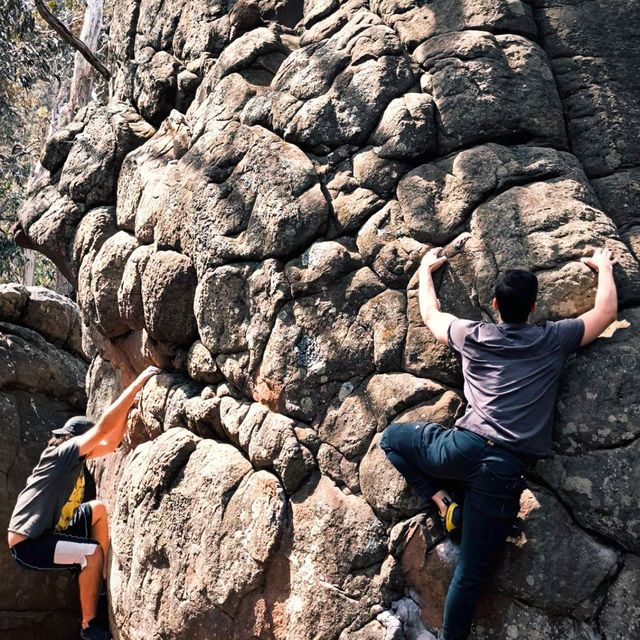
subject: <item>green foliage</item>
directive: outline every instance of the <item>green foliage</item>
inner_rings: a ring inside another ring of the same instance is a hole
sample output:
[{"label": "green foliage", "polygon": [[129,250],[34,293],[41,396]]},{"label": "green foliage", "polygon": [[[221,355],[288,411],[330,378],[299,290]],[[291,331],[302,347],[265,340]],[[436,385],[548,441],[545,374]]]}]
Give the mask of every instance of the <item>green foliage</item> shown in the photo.
[{"label": "green foliage", "polygon": [[[25,260],[24,252],[10,240],[9,231],[16,219],[18,208],[24,200],[28,180],[36,163],[49,128],[49,112],[62,84],[71,75],[74,52],[64,43],[39,19],[30,0],[0,0],[0,280],[19,280],[23,271]],[[79,19],[81,24],[84,5],[80,0],[68,0],[64,2],[49,2],[50,8],[62,19],[71,25]],[[36,277],[48,285],[51,272],[55,273],[52,263],[43,257],[38,257],[36,264]]]}]

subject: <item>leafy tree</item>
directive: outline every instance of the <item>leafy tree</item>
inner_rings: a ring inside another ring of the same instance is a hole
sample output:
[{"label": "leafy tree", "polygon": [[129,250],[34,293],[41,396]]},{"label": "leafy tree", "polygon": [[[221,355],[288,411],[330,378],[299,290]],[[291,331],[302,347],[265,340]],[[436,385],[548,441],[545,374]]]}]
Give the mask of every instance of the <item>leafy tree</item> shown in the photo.
[{"label": "leafy tree", "polygon": [[[37,15],[31,0],[0,0],[0,280],[20,280],[25,260],[23,251],[10,240],[9,231],[16,218],[18,208],[24,200],[27,183],[36,165],[41,150],[49,131],[51,112],[61,90],[64,91],[72,71],[74,51],[51,31]],[[75,30],[82,20],[84,5],[81,0],[48,1],[50,9]],[[55,268],[45,257],[38,256],[35,269],[45,284],[51,285],[54,280],[46,281],[50,274],[55,274]]]}]

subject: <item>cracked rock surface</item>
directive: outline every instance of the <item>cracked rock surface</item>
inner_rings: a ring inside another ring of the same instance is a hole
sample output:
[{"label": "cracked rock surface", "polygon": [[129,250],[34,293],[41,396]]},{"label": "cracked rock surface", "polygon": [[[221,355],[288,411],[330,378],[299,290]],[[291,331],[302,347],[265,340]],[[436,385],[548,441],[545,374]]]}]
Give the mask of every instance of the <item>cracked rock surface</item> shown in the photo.
[{"label": "cracked rock surface", "polygon": [[[130,446],[96,469],[102,491],[111,503],[114,536],[111,569],[112,626],[117,639],[426,640],[434,637],[455,555],[430,513],[391,467],[377,445],[382,431],[393,420],[434,420],[450,425],[463,409],[460,365],[452,353],[435,342],[419,319],[416,270],[423,252],[446,245],[450,264],[435,280],[444,310],[468,318],[491,320],[492,286],[500,270],[518,266],[536,271],[542,285],[535,321],[578,315],[593,305],[595,277],[579,260],[590,246],[607,246],[617,257],[620,318],[606,335],[566,363],[554,432],[555,457],[536,465],[522,503],[523,534],[510,545],[487,590],[474,631],[474,640],[635,639],[640,622],[637,600],[640,529],[638,482],[640,407],[634,379],[640,346],[640,159],[637,88],[639,14],[632,2],[597,0],[267,0],[207,1],[116,0],[108,52],[113,74],[108,105],[91,104],[48,141],[42,161],[46,170],[21,212],[21,225],[34,246],[54,259],[76,286],[83,322],[95,348],[88,376],[89,409],[95,414],[143,367],[154,362],[166,371],[148,385],[130,419]],[[32,383],[16,367],[3,370],[9,385]],[[52,395],[71,374],[41,381]],[[20,328],[15,339],[27,343],[31,334]]]}]

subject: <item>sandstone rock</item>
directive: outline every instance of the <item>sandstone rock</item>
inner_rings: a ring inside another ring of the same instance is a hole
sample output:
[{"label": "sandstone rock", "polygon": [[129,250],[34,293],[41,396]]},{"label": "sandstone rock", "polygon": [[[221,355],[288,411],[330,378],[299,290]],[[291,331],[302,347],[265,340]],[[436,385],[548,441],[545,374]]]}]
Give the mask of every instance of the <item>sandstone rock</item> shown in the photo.
[{"label": "sandstone rock", "polygon": [[[173,639],[422,640],[432,638],[452,567],[431,510],[411,517],[420,506],[375,444],[390,421],[435,421],[450,426],[463,410],[459,364],[445,346],[435,343],[418,313],[416,269],[432,246],[443,246],[450,263],[434,277],[443,310],[460,317],[489,320],[495,277],[505,267],[530,267],[542,282],[537,320],[579,314],[592,304],[596,277],[578,262],[592,244],[615,252],[621,318],[615,329],[566,365],[554,439],[557,456],[533,470],[576,517],[543,490],[527,517],[528,543],[512,544],[474,631],[474,638],[593,640],[624,633],[624,610],[631,610],[638,523],[634,473],[638,430],[633,379],[636,338],[634,305],[640,303],[636,77],[637,19],[629,3],[487,0],[266,0],[204,1],[116,0],[106,55],[113,74],[106,107],[93,102],[48,143],[42,160],[48,172],[29,187],[16,239],[50,256],[76,286],[84,325],[84,350],[95,357],[87,382],[92,415],[149,363],[166,370],[146,388],[129,418],[130,441],[115,457],[94,466],[105,499],[117,508],[111,588],[114,630],[124,640],[167,635]],[[60,343],[45,348],[24,324],[29,304],[22,289],[11,286],[0,299],[0,315],[13,344],[0,355],[7,384],[39,384],[55,395],[81,379],[66,360],[81,351],[63,336],[71,317],[29,312],[34,324]],[[428,580],[428,628],[399,560],[411,580]],[[50,398],[38,401],[38,411],[55,410]],[[21,616],[32,630],[40,611]],[[16,368],[14,346],[29,354]]]},{"label": "sandstone rock", "polygon": [[82,211],[68,196],[60,194],[49,182],[47,176],[31,186],[35,192],[21,207],[19,211],[19,220],[20,228],[27,234],[32,245],[50,258],[61,270],[70,282],[75,283],[77,275],[70,269],[68,264],[71,259],[74,229],[82,217]]},{"label": "sandstone rock", "polygon": [[[121,335],[127,331],[128,327],[120,316],[118,305],[118,289],[128,258],[138,246],[137,239],[126,232],[120,231],[105,241],[99,250],[91,267],[90,278],[90,298],[95,306],[96,321],[101,332],[109,337],[115,337]],[[79,285],[79,290],[83,289],[86,285],[81,281]],[[82,305],[83,311],[87,314],[86,306]]]},{"label": "sandstone rock", "polygon": [[144,310],[142,294],[142,276],[154,251],[152,245],[143,245],[134,249],[128,258],[122,274],[122,279],[117,293],[118,311],[122,320],[133,330],[140,330],[145,327]]},{"label": "sandstone rock", "polygon": [[625,233],[622,237],[625,242],[629,248],[634,257],[640,262],[640,225],[632,227],[627,233]]},{"label": "sandstone rock", "polygon": [[194,270],[189,259],[181,253],[166,251],[159,251],[152,254],[147,263],[141,278],[141,290],[145,324],[150,335],[157,340],[178,345],[190,345],[197,336],[196,322],[193,311],[195,291],[197,280]]},{"label": "sandstone rock", "polygon": [[409,486],[403,477],[388,460],[379,445],[381,437],[378,433],[374,438],[359,467],[360,477],[360,483],[364,497],[379,517],[386,521],[409,517],[424,509],[426,505],[426,501],[418,495],[416,491]]},{"label": "sandstone rock", "polygon": [[392,160],[388,160],[383,157],[379,157],[379,153],[372,149],[368,149],[356,155],[353,159],[353,169],[354,177],[359,185],[374,192],[381,197],[389,197],[394,193],[398,183],[404,174],[408,171],[409,167],[399,162]]},{"label": "sandstone rock", "polygon": [[640,316],[636,308],[621,312],[619,321],[612,327],[612,335],[601,338],[585,349],[567,364],[562,378],[554,436],[555,447],[560,452],[571,455],[591,450],[617,447],[634,441],[640,434],[640,398],[636,388],[626,372],[635,369],[640,361],[640,340],[638,334]]},{"label": "sandstone rock", "polygon": [[[413,289],[408,294],[407,310],[408,320],[407,338],[403,356],[402,369],[414,375],[430,377],[451,385],[461,386],[462,374],[459,361],[451,349],[437,341],[423,322],[420,315],[417,290]],[[464,317],[468,317],[468,314],[460,314]],[[454,311],[443,307],[447,311]]]},{"label": "sandstone rock", "polygon": [[[363,268],[344,279],[331,290],[287,303],[278,314],[274,327],[266,347],[255,385],[255,398],[266,403],[276,411],[304,419],[318,418],[332,397],[338,393],[346,395],[362,380],[374,371],[373,328],[357,319],[368,300],[384,290],[384,286],[369,269]],[[317,328],[328,323],[334,328],[331,334],[320,333]]]},{"label": "sandstone rock", "polygon": [[62,169],[59,186],[61,193],[66,194],[75,202],[84,203],[88,207],[105,204],[112,204],[115,200],[118,173],[125,155],[141,144],[154,133],[154,129],[140,117],[134,109],[124,104],[117,104],[109,107],[99,107],[84,128],[81,135],[77,136]]},{"label": "sandstone rock", "polygon": [[188,115],[194,114],[193,136],[198,136],[205,132],[209,124],[218,121],[236,120],[240,118],[242,123],[250,126],[261,122],[262,117],[253,117],[251,113],[264,97],[264,90],[248,81],[238,73],[231,73],[219,81],[211,71],[204,79],[198,90],[195,100],[192,104]]},{"label": "sandstone rock", "polygon": [[[46,142],[40,161],[43,167],[54,173],[58,171],[64,163],[71,149],[76,138],[83,130],[86,123],[83,121],[74,120],[73,122],[55,132]],[[95,107],[95,103],[91,103],[91,106]]]},{"label": "sandstone rock", "polygon": [[360,493],[361,489],[357,461],[350,461],[334,447],[324,442],[320,446],[317,455],[318,467],[322,474],[328,477],[340,488],[345,488],[352,493]]},{"label": "sandstone rock", "polygon": [[[517,187],[498,196],[475,211],[471,223],[472,241],[467,248],[473,252],[483,246],[487,249],[486,257],[481,257],[475,262],[476,288],[480,306],[488,311],[497,272],[501,269],[516,265],[540,272],[540,295],[534,319],[568,317],[584,312],[593,306],[594,280],[592,273],[584,270],[578,259],[589,245],[597,244],[610,248],[620,259],[620,266],[616,274],[620,287],[620,298],[629,305],[638,299],[639,265],[618,237],[614,226],[608,218],[595,207],[590,195],[580,184],[572,181],[553,181]],[[495,230],[494,221],[500,218],[501,234],[500,239],[490,241],[491,247],[487,244],[489,237]],[[553,214],[542,202],[554,202]],[[575,249],[565,248],[568,241]]]},{"label": "sandstone rock", "polygon": [[359,269],[363,264],[353,243],[349,239],[341,240],[314,243],[300,258],[289,263],[285,267],[285,274],[290,286],[292,295],[296,297],[329,289],[331,285],[346,275]]},{"label": "sandstone rock", "polygon": [[515,33],[530,37],[535,37],[537,28],[532,9],[526,2],[505,0],[494,1],[478,0],[471,3],[460,3],[449,0],[436,0],[425,5],[404,0],[372,0],[371,9],[380,15],[387,24],[396,30],[405,44],[412,49],[422,42],[439,34],[451,32],[461,32],[468,29],[474,29],[498,33]]},{"label": "sandstone rock", "polygon": [[281,266],[277,261],[270,260],[257,264],[240,264],[221,267],[208,272],[201,281],[196,294],[195,308],[203,342],[212,354],[231,353],[256,349],[251,355],[259,360],[261,348],[266,340],[277,309],[287,297],[287,293]]},{"label": "sandstone rock", "polygon": [[190,128],[184,117],[176,111],[172,111],[163,121],[155,134],[144,144],[127,155],[122,165],[117,195],[117,220],[120,227],[136,234],[140,239],[149,242],[153,239],[153,226],[155,221],[157,208],[155,201],[159,193],[163,193],[161,182],[166,172],[167,164],[182,157],[188,148],[190,133]]},{"label": "sandstone rock", "polygon": [[[540,610],[522,603],[497,596],[490,610],[480,616],[475,628],[475,637],[479,640],[518,640],[522,639],[549,640],[595,640],[599,637],[593,627],[583,622],[578,622],[567,617],[551,616]],[[504,624],[504,618],[509,619],[509,624]]]},{"label": "sandstone rock", "polygon": [[90,254],[90,260],[94,259],[103,243],[117,232],[115,211],[114,207],[98,207],[87,212],[79,222],[74,234],[71,255],[71,267],[74,275],[81,279],[80,269],[84,258]]},{"label": "sandstone rock", "polygon": [[222,379],[222,375],[219,370],[211,353],[201,341],[194,342],[189,351],[187,364],[189,376],[195,380],[207,383],[214,383],[218,382]]},{"label": "sandstone rock", "polygon": [[557,455],[550,460],[538,463],[536,471],[559,495],[568,505],[579,523],[635,553],[640,549],[640,522],[637,511],[638,489],[634,479],[634,470],[637,466],[640,453],[640,445],[637,439],[629,444],[613,448],[588,452],[574,456]]},{"label": "sandstone rock", "polygon": [[[538,24],[542,43],[550,57],[567,120],[567,129],[575,155],[582,161],[589,176],[604,176],[619,168],[637,166],[640,151],[635,143],[640,127],[640,108],[635,97],[639,89],[638,78],[627,62],[635,56],[636,35],[640,21],[637,12],[627,10],[625,4],[598,2],[587,11],[570,0],[535,0],[532,4]],[[614,38],[609,37],[608,33],[616,33]],[[606,31],[600,27],[607,23]]]},{"label": "sandstone rock", "polygon": [[[566,154],[528,147],[507,148],[496,145],[487,145],[463,152],[444,161],[420,167],[406,176],[397,187],[398,202],[392,201],[365,224],[358,237],[358,247],[364,258],[375,257],[387,242],[409,235],[422,242],[443,243],[452,239],[470,222],[472,240],[450,263],[456,282],[461,282],[482,309],[489,312],[497,270],[507,265],[540,270],[541,294],[537,318],[577,314],[587,309],[591,303],[593,280],[577,261],[589,246],[607,244],[620,258],[620,268],[617,273],[621,296],[630,304],[638,294],[637,263],[619,239],[614,224],[598,209],[598,203],[575,159]],[[448,287],[442,287],[441,295],[446,296]],[[528,229],[524,237],[520,231]]]},{"label": "sandstone rock", "polygon": [[[522,534],[508,543],[507,550],[493,579],[496,590],[551,614],[570,616],[586,621],[592,620],[601,603],[602,588],[618,570],[618,557],[615,551],[592,538],[573,523],[563,506],[549,494],[535,487],[522,494],[519,517],[522,522]],[[550,571],[557,571],[559,575],[580,576],[580,580],[570,579],[549,581]]]},{"label": "sandstone rock", "polygon": [[368,189],[357,188],[347,193],[341,192],[337,192],[331,203],[335,217],[335,230],[330,232],[330,236],[339,236],[343,233],[353,231],[357,228],[371,215],[383,206],[384,200]]},{"label": "sandstone rock", "polygon": [[262,421],[252,433],[248,447],[248,455],[253,464],[258,468],[268,468],[272,466],[288,493],[294,493],[315,466],[315,462],[310,452],[298,442],[295,433],[295,423],[290,419],[278,414],[268,412]]},{"label": "sandstone rock", "polygon": [[611,175],[596,179],[592,179],[591,182],[601,204],[602,208],[615,223],[621,232],[627,231],[640,223],[640,215],[637,210],[636,204],[640,198],[640,171],[635,169],[617,171]]},{"label": "sandstone rock", "polygon": [[[311,164],[301,151],[260,127],[250,128],[234,124],[219,124],[220,130],[203,135],[176,165],[176,173],[180,178],[174,200],[177,204],[184,198],[182,213],[184,224],[181,240],[183,249],[191,254],[197,271],[201,277],[206,268],[218,266],[227,261],[254,260],[287,255],[306,247],[322,227],[327,217],[327,204]],[[173,212],[164,210],[167,225],[176,226]],[[206,201],[206,208],[200,207]]]},{"label": "sandstone rock", "polygon": [[27,287],[15,284],[0,285],[0,321],[19,324],[37,332],[53,344],[84,359],[81,331],[81,321],[77,306],[68,298],[42,287]]},{"label": "sandstone rock", "polygon": [[268,28],[257,28],[239,37],[223,51],[205,80],[212,87],[229,74],[248,68],[263,56],[276,53],[280,54],[279,59],[283,60],[288,52],[278,35]]},{"label": "sandstone rock", "polygon": [[418,93],[409,93],[402,97],[392,100],[385,111],[378,125],[372,134],[370,139],[373,144],[380,147],[377,154],[381,157],[403,160],[411,160],[417,158],[427,159],[435,154],[437,143],[433,100],[430,96]]},{"label": "sandstone rock", "polygon": [[331,404],[324,419],[319,428],[319,435],[323,441],[329,443],[349,459],[360,458],[365,454],[376,432],[382,431],[397,416],[409,408],[435,399],[445,393],[445,389],[433,381],[416,378],[408,374],[389,374],[387,375],[375,375],[351,392],[340,394]]},{"label": "sandstone rock", "polygon": [[375,127],[378,119],[390,101],[402,93],[413,83],[413,73],[409,62],[392,30],[381,25],[379,19],[372,14],[363,10],[355,15],[352,20],[326,42],[302,48],[291,54],[271,84],[274,89],[272,118],[274,130],[282,134],[285,139],[311,148],[320,146],[334,148],[340,144],[364,142]]},{"label": "sandstone rock", "polygon": [[[594,540],[572,523],[567,513],[557,501],[543,491],[523,492],[520,515],[523,522],[523,532],[518,539],[508,539],[505,557],[492,577],[492,587],[482,596],[475,626],[475,638],[511,637],[568,638],[595,637],[594,632],[587,624],[572,620],[571,616],[587,621],[592,618],[601,601],[601,588],[617,570],[617,553]],[[421,602],[423,619],[433,627],[440,627],[445,596],[457,559],[458,550],[449,540],[439,545],[431,530],[433,525],[427,522],[411,536],[402,556],[409,582],[416,590]],[[581,580],[548,581],[549,567],[557,567],[559,561],[570,564],[567,575],[581,575]],[[576,554],[578,548],[585,553]]]},{"label": "sandstone rock", "polygon": [[[362,605],[369,607],[381,596],[374,579],[385,557],[384,530],[363,498],[344,495],[328,478],[316,477],[304,486],[290,501],[292,511],[290,549],[283,550],[287,555],[280,560],[287,563],[289,574],[290,591],[296,594],[296,605],[288,608],[274,630],[276,637],[287,637],[295,629],[296,636],[303,640],[319,637],[336,637],[341,629],[361,619],[361,627],[369,616],[368,611],[364,611]],[[324,607],[316,607],[311,603],[323,601]]]},{"label": "sandstone rock", "polygon": [[143,51],[143,57],[135,76],[133,96],[137,107],[144,118],[153,124],[158,125],[169,114],[176,103],[178,90],[177,83],[177,77],[182,67],[180,61],[166,51],[160,51],[156,52],[149,48]]},{"label": "sandstone rock", "polygon": [[208,2],[200,0],[195,1],[185,2],[180,12],[175,14],[179,17],[176,23],[174,16],[175,31],[173,35],[173,44],[177,57],[182,60],[193,60],[205,52],[221,52],[230,39],[230,17],[228,11],[228,3],[222,2]]},{"label": "sandstone rock", "polygon": [[[264,568],[273,557],[284,524],[285,500],[278,482],[267,472],[252,473],[250,464],[231,446],[198,439],[182,429],[172,429],[152,443],[139,447],[126,466],[114,514],[114,535],[123,527],[133,534],[114,548],[111,584],[117,585],[113,606],[116,614],[134,615],[135,624],[124,632],[125,638],[142,638],[159,631],[196,638],[242,638],[242,631],[234,628],[232,620],[247,598],[253,602],[251,593],[264,587]],[[166,564],[180,563],[184,568],[174,580],[166,581]],[[175,522],[180,533],[178,537],[163,524],[164,513]],[[158,600],[166,603],[158,617],[155,612]],[[136,611],[131,610],[130,595],[136,593]],[[202,548],[211,549],[214,553],[201,554]]]},{"label": "sandstone rock", "polygon": [[[432,95],[439,114],[438,151],[442,153],[488,140],[495,141],[513,139],[545,144],[561,149],[566,148],[567,144],[561,105],[548,60],[543,50],[524,37],[509,35],[494,36],[483,31],[466,31],[433,37],[417,49],[414,55],[428,73],[421,80],[422,89]],[[473,112],[473,117],[467,121],[465,114]]]},{"label": "sandstone rock", "polygon": [[632,637],[640,631],[640,612],[638,606],[638,595],[640,587],[639,579],[640,575],[640,559],[633,555],[626,555],[624,559],[624,567],[617,577],[609,593],[599,617],[600,625],[606,637]]},{"label": "sandstone rock", "polygon": [[86,402],[84,394],[84,378],[86,367],[82,361],[75,356],[48,343],[41,335],[30,329],[7,323],[0,323],[3,335],[0,350],[2,365],[0,376],[0,385],[20,388],[28,392],[39,392],[67,402],[73,407],[82,408]]},{"label": "sandstone rock", "polygon": [[[368,8],[368,3],[364,0],[347,0],[335,5],[331,2],[327,3],[323,2],[319,2],[319,11],[312,7],[310,11],[316,15],[317,21],[312,20],[307,20],[305,24],[305,29],[300,39],[300,45],[305,46],[314,43],[320,42],[332,36],[345,26],[361,9]],[[327,16],[325,11],[330,11]],[[308,6],[312,6],[310,2]]]}]

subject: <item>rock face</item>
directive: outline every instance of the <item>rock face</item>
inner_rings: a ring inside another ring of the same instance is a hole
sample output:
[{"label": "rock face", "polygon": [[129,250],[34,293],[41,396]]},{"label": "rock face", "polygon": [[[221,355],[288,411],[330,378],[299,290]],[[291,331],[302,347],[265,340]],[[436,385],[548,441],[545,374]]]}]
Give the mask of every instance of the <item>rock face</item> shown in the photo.
[{"label": "rock face", "polygon": [[390,466],[378,446],[381,431],[393,420],[434,420],[450,425],[463,409],[460,365],[451,352],[435,342],[420,320],[415,272],[422,254],[432,246],[446,246],[451,260],[436,282],[444,310],[464,317],[490,319],[494,280],[505,267],[527,267],[538,274],[541,289],[536,321],[578,315],[593,305],[595,277],[579,260],[589,246],[606,246],[615,253],[621,319],[608,335],[569,361],[564,374],[554,437],[556,457],[537,466],[522,504],[524,535],[512,543],[490,586],[473,635],[477,639],[635,638],[640,620],[635,600],[640,537],[637,482],[640,405],[634,375],[640,361],[640,217],[637,74],[640,16],[631,2],[439,0],[240,0],[233,2],[116,0],[108,58],[113,72],[109,105],[90,105],[48,142],[42,162],[49,173],[32,186],[20,222],[31,242],[58,263],[77,286],[79,306],[96,350],[88,377],[90,409],[94,414],[138,371],[151,362],[167,371],[148,385],[130,422],[130,447],[97,469],[103,494],[111,501],[113,529],[110,587],[114,633],[118,639],[425,640],[440,623],[443,598],[455,556],[419,499]]},{"label": "rock face", "polygon": [[[2,532],[6,530],[17,498],[48,440],[52,429],[58,428],[70,417],[84,413],[86,403],[85,388],[86,361],[82,350],[81,321],[77,307],[66,298],[42,288],[17,285],[0,285],[0,434],[0,474],[2,478],[0,517]],[[66,640],[79,634],[79,612],[77,588],[70,575],[40,574],[20,569],[5,548],[0,556],[0,569],[3,579],[0,589],[0,635],[8,640],[17,640],[23,638]]]}]

